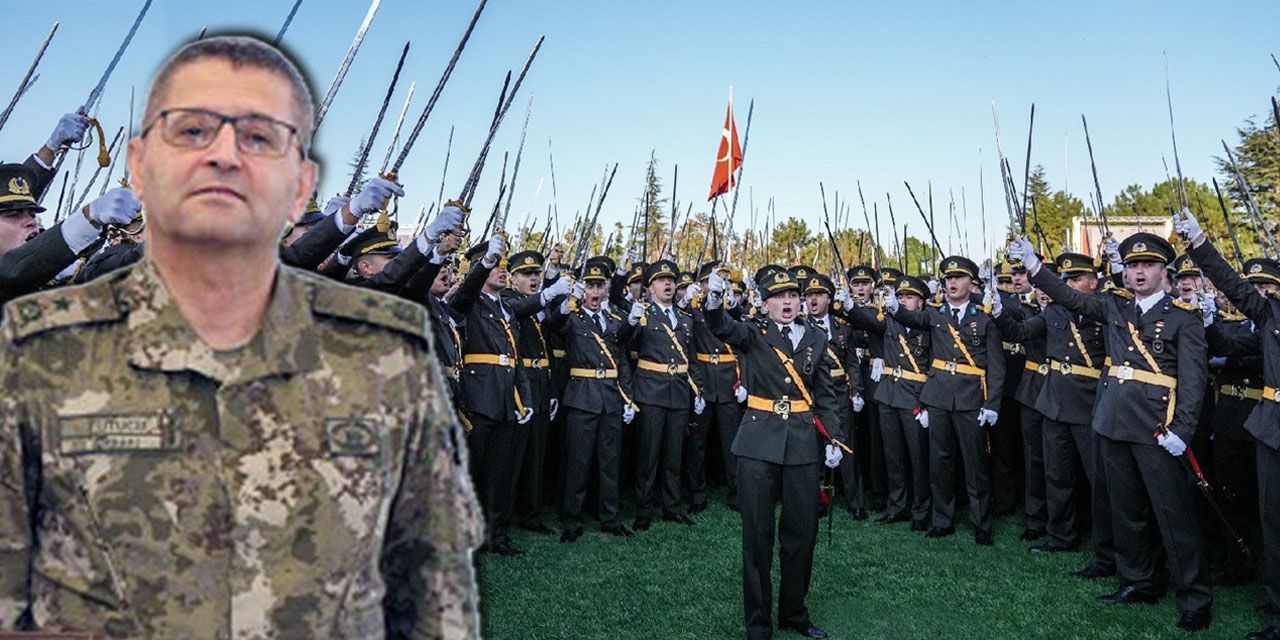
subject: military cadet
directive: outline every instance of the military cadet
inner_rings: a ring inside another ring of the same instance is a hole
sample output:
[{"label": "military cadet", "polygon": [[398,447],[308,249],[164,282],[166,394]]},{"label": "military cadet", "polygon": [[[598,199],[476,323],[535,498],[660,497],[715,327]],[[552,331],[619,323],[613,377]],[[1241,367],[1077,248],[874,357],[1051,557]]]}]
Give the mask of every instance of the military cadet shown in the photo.
[{"label": "military cadet", "polygon": [[551,309],[547,321],[547,329],[564,337],[569,377],[561,400],[565,417],[565,479],[561,542],[575,542],[583,533],[583,509],[593,463],[599,477],[598,512],[602,532],[630,538],[633,534],[620,520],[619,500],[620,486],[619,464],[623,426],[635,420],[637,408],[630,396],[631,374],[624,361],[624,345],[634,327],[606,308],[611,276],[615,268],[611,259],[601,256],[587,260],[570,299]]},{"label": "military cadet", "polygon": [[[826,334],[800,316],[800,285],[787,270],[768,271],[758,282],[764,313],[749,321],[736,321],[722,308],[729,284],[714,271],[707,280],[706,319],[711,332],[736,350],[744,362],[745,385],[748,389],[747,410],[731,449],[738,458],[739,505],[742,521],[744,615],[748,639],[762,639],[772,637],[772,564],[775,529],[780,532],[778,626],[811,638],[827,638],[827,633],[812,623],[805,601],[810,584],[818,523],[820,473],[824,440],[843,441],[838,405],[830,371]],[[833,443],[825,449],[825,466],[837,468],[844,453]],[[780,520],[774,515],[779,501],[782,505]]]},{"label": "military cadet", "polygon": [[[1218,307],[1217,318],[1205,329],[1210,355],[1210,368],[1215,378],[1211,387],[1216,396],[1211,419],[1214,431],[1213,453],[1215,494],[1222,513],[1232,529],[1249,544],[1255,541],[1260,523],[1257,499],[1257,471],[1255,438],[1245,429],[1245,423],[1262,398],[1264,357],[1251,320],[1237,311],[1219,291],[1215,303]],[[1239,545],[1227,540],[1221,571],[1214,578],[1215,585],[1232,586],[1250,583],[1256,579],[1256,549],[1249,548],[1249,556]],[[1265,296],[1280,288],[1280,264],[1273,260],[1256,258],[1245,262],[1242,276]]]},{"label": "military cadet", "polygon": [[543,470],[546,453],[547,430],[559,407],[559,400],[553,392],[550,363],[550,353],[542,323],[546,317],[544,307],[557,305],[570,289],[570,279],[559,278],[550,286],[543,288],[544,256],[538,251],[528,250],[515,253],[509,259],[511,287],[502,296],[517,318],[518,328],[516,332],[517,346],[528,381],[530,395],[525,401],[533,410],[533,416],[520,439],[524,442],[518,448],[523,455],[518,467],[516,518],[522,529],[548,535],[553,532],[541,519],[543,503]]},{"label": "military cadet", "polygon": [[[1039,416],[1022,416],[1022,409],[1025,405],[1018,400],[1020,388],[1024,397],[1029,394],[1023,384],[1027,358],[1026,344],[1006,340],[1001,344],[1005,360],[1005,374],[1004,395],[998,412],[1005,422],[989,432],[993,516],[1000,517],[1014,514],[1017,508],[1018,488],[1024,487],[1024,497],[1032,501],[1029,505],[1024,502],[1024,540],[1034,540],[1044,535],[1043,465],[1038,452],[1032,460],[1025,460],[1026,442],[1031,440],[1039,450]],[[1020,303],[1031,299],[1032,289],[1026,278],[1025,269],[1021,263],[1002,260],[991,269],[996,273],[980,274],[980,279],[996,277],[996,295],[1001,297],[1007,313],[1020,319],[1033,313],[1033,309]],[[1032,391],[1038,391],[1041,380],[1029,375],[1027,384],[1032,385]],[[981,286],[975,281],[977,300],[981,300]],[[1024,486],[1031,479],[1032,486]]]},{"label": "military cadet", "polygon": [[672,260],[659,260],[645,267],[643,280],[650,302],[633,301],[626,321],[633,329],[629,334],[629,344],[638,355],[632,381],[634,402],[638,405],[636,467],[636,518],[632,528],[641,531],[648,530],[660,506],[662,520],[687,525],[694,525],[681,505],[681,470],[685,428],[689,421],[690,406],[699,415],[705,410],[705,401],[701,393],[700,371],[689,367],[692,353],[692,316],[676,307],[674,298],[679,268]]},{"label": "military cadet", "polygon": [[134,218],[141,206],[133,192],[123,188],[112,189],[41,233],[36,216],[46,210],[36,202],[40,177],[25,164],[0,164],[0,303],[40,289],[80,257],[98,246],[101,234],[106,225],[127,223]]},{"label": "military cadet", "polygon": [[520,555],[524,552],[512,543],[508,530],[514,517],[515,490],[522,452],[520,448],[526,425],[532,420],[534,408],[525,401],[532,398],[515,337],[517,317],[500,296],[509,283],[504,238],[500,232],[468,251],[469,271],[450,302],[453,309],[464,316],[466,329],[462,337],[463,351],[461,377],[462,406],[471,425],[468,442],[472,457],[472,470],[486,516],[487,536],[482,551],[509,556]]},{"label": "military cadet", "polygon": [[[741,420],[747,389],[742,383],[741,364],[734,349],[713,335],[706,323],[700,302],[689,306],[694,321],[692,339],[696,360],[694,366],[700,370],[703,382],[702,395],[707,405],[703,414],[693,416],[694,435],[701,429],[704,441],[711,426],[715,426],[720,446],[727,487],[726,504],[732,509],[737,509],[737,487],[736,466],[731,446]],[[702,265],[696,277],[703,287],[713,271],[719,269],[724,277],[728,272],[717,260]],[[690,512],[697,513],[708,507],[704,479],[702,493],[694,492]],[[739,312],[734,301],[729,303]],[[704,452],[697,455],[700,459],[704,456]],[[690,294],[690,300],[696,299]]]},{"label": "military cadet", "polygon": [[1207,376],[1207,362],[1203,323],[1195,308],[1170,298],[1165,292],[1165,267],[1174,259],[1172,245],[1155,234],[1139,233],[1127,237],[1120,245],[1125,280],[1135,298],[1101,298],[1075,290],[1044,269],[1025,238],[1011,242],[1010,256],[1025,263],[1035,285],[1070,312],[1105,324],[1105,341],[1110,364],[1101,382],[1092,427],[1103,436],[1102,453],[1111,499],[1116,561],[1122,584],[1116,592],[1098,598],[1104,604],[1154,602],[1163,597],[1164,585],[1157,583],[1157,544],[1150,538],[1153,517],[1168,557],[1180,612],[1179,627],[1190,630],[1207,628],[1212,618],[1205,542],[1197,512],[1196,491],[1184,457],[1196,429]]},{"label": "military cadet", "polygon": [[313,102],[300,72],[276,50],[251,38],[212,37],[187,45],[162,67],[149,94],[141,135],[129,143],[129,167],[148,217],[148,259],[89,284],[31,295],[8,304],[0,362],[0,382],[8,391],[0,403],[0,628],[13,629],[25,611],[36,629],[112,637],[479,637],[475,585],[469,556],[479,522],[440,377],[428,352],[425,312],[417,304],[345,287],[280,265],[276,247],[284,226],[300,215],[315,182],[316,166],[306,159]]},{"label": "military cadet", "polygon": [[[809,273],[807,279],[799,281],[806,304],[807,317],[810,324],[824,331],[827,337],[827,358],[837,402],[841,431],[853,433],[855,414],[865,411],[865,404],[861,389],[860,362],[854,352],[853,339],[854,329],[848,321],[831,313],[832,299],[836,287],[830,278],[815,271]],[[859,461],[855,454],[841,460],[840,469],[847,509],[854,520],[864,520],[868,518]]]},{"label": "military cadet", "polygon": [[955,491],[954,484],[955,460],[963,459],[971,522],[976,543],[985,546],[993,545],[993,528],[989,461],[986,456],[986,430],[997,424],[1004,380],[1004,358],[995,349],[1002,342],[993,318],[975,304],[970,297],[970,285],[978,276],[978,266],[962,255],[944,258],[939,267],[944,279],[944,303],[926,310],[913,311],[901,307],[892,289],[888,290],[883,303],[899,322],[911,327],[932,332],[932,358],[927,380],[921,392],[921,402],[927,407],[930,432],[930,466],[933,506],[933,521],[927,537],[943,537],[954,534]]},{"label": "military cadet", "polygon": [[[877,405],[880,414],[879,423],[886,458],[887,498],[885,514],[876,520],[882,525],[910,521],[912,530],[922,532],[928,530],[931,514],[931,497],[927,413],[919,401],[930,359],[932,332],[911,328],[899,322],[878,305],[848,305],[846,309],[851,323],[882,342],[882,363],[875,366]],[[880,280],[890,286],[895,286],[899,304],[909,310],[921,310],[928,295],[927,285],[918,278],[887,269]]]},{"label": "military cadet", "polygon": [[[854,439],[861,447],[855,446],[855,453],[862,479],[862,507],[877,511],[883,511],[887,498],[885,448],[879,426],[879,411],[875,404],[874,398],[877,392],[879,372],[883,369],[884,356],[882,342],[873,338],[866,330],[854,328],[850,337],[851,350],[858,364],[856,376],[860,378],[858,390],[865,403],[872,404],[871,409],[855,413],[854,418],[855,432]],[[875,269],[865,264],[849,268],[845,275],[849,285],[849,299],[840,301],[841,308],[858,304],[871,304],[877,273]],[[846,467],[852,462],[844,461],[841,468]],[[845,491],[851,489],[846,478]]]},{"label": "military cadet", "polygon": [[1255,438],[1258,502],[1261,514],[1263,547],[1262,576],[1266,600],[1266,611],[1272,622],[1265,629],[1249,634],[1249,640],[1275,640],[1280,637],[1280,511],[1274,506],[1280,503],[1280,417],[1280,402],[1277,393],[1280,382],[1280,306],[1277,302],[1275,284],[1280,281],[1280,270],[1273,264],[1255,262],[1247,268],[1265,286],[1262,291],[1233,271],[1203,232],[1195,216],[1185,209],[1175,223],[1176,230],[1190,245],[1188,253],[1203,270],[1208,279],[1221,291],[1236,308],[1254,323],[1255,333],[1264,361],[1264,384],[1260,402],[1250,414],[1244,428]]},{"label": "military cadet", "polygon": [[[1028,346],[1028,361],[1038,363],[1034,374],[1029,367],[1024,377],[1040,378],[1039,392],[1029,405],[1024,402],[1023,410],[1042,416],[1043,468],[1047,509],[1047,541],[1030,549],[1035,553],[1077,550],[1080,543],[1076,518],[1077,464],[1085,470],[1095,501],[1106,507],[1105,486],[1099,487],[1105,477],[1098,469],[1097,444],[1090,426],[1096,394],[1106,353],[1104,324],[1077,314],[1047,298],[1039,313],[1019,321],[1003,311],[1004,299],[993,309],[1003,336],[1009,341],[1042,343],[1042,358],[1037,361]],[[1085,295],[1097,295],[1098,277],[1092,257],[1066,251],[1057,257],[1054,270],[1066,285]],[[1085,577],[1100,577],[1114,572],[1110,516],[1106,509],[1094,509],[1093,571]]]}]

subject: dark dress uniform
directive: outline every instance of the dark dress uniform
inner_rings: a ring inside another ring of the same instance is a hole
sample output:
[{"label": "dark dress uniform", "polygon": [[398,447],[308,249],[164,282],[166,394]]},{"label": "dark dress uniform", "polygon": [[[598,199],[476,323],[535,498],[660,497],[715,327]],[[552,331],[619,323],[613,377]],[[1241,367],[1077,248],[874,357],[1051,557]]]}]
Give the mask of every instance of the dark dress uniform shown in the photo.
[{"label": "dark dress uniform", "polygon": [[[1024,520],[1029,530],[1038,529],[1043,532],[1043,479],[1038,488],[1024,486],[1025,482],[1035,474],[1035,470],[1027,470],[1025,466],[1034,466],[1037,460],[1025,460],[1028,427],[1032,432],[1031,436],[1038,444],[1040,423],[1037,416],[1023,416],[1025,404],[1019,401],[1019,391],[1022,387],[1027,358],[1027,345],[1005,339],[1001,343],[1005,364],[1005,377],[1003,397],[999,411],[999,425],[988,433],[991,455],[993,513],[997,516],[1011,515],[1016,511],[1019,486],[1023,486],[1025,496],[1029,493],[1038,494],[1029,506],[1024,505]],[[1011,290],[999,290],[1006,313],[1022,318],[1031,315],[1032,310],[1023,305],[1021,296]],[[1002,285],[1006,277],[1011,287],[1013,270],[1024,271],[1022,264],[1001,261],[997,273],[993,275]],[[1038,476],[1043,477],[1042,464]],[[1039,384],[1033,380],[1029,384]]]},{"label": "dark dress uniform", "polygon": [[[1216,399],[1211,418],[1215,428],[1213,448],[1214,468],[1214,485],[1219,506],[1234,532],[1245,537],[1246,544],[1256,546],[1260,522],[1257,498],[1256,440],[1243,426],[1261,400],[1263,391],[1263,361],[1262,350],[1252,322],[1242,315],[1219,312],[1217,320],[1206,329],[1211,369],[1217,368],[1216,379],[1212,385]],[[1222,576],[1216,579],[1217,583],[1230,586],[1252,582],[1256,573],[1255,562],[1228,540]]]},{"label": "dark dress uniform", "polygon": [[[853,325],[864,330],[881,341],[884,358],[883,373],[875,391],[886,462],[887,490],[886,514],[877,521],[888,524],[910,520],[914,531],[926,531],[931,518],[932,498],[930,483],[928,430],[915,418],[921,406],[919,399],[931,361],[931,332],[907,327],[879,308],[871,306],[858,306],[845,311]],[[900,276],[894,279],[898,293],[913,293],[925,300],[929,294],[927,285],[916,277]]]},{"label": "dark dress uniform", "polygon": [[[1102,437],[1102,455],[1110,491],[1117,567],[1123,584],[1119,592],[1103,598],[1105,602],[1151,601],[1160,597],[1162,588],[1157,583],[1157,542],[1152,539],[1150,521],[1153,517],[1167,553],[1179,608],[1185,615],[1208,615],[1212,603],[1202,527],[1198,517],[1196,488],[1183,462],[1159,447],[1153,434],[1165,428],[1189,444],[1193,439],[1207,378],[1207,351],[1201,319],[1164,293],[1157,294],[1154,304],[1144,313],[1136,300],[1081,294],[1063,283],[1053,274],[1043,269],[1033,276],[1033,283],[1068,310],[1105,325],[1105,341],[1109,359],[1093,415],[1093,427]],[[1140,260],[1169,263],[1174,257],[1170,244],[1155,234],[1139,233],[1126,238],[1119,249],[1126,262]]]},{"label": "dark dress uniform", "polygon": [[[865,403],[869,395],[862,392],[861,363],[855,354],[854,333],[864,333],[856,331],[847,320],[829,312],[824,317],[808,316],[809,323],[827,333],[827,363],[829,367],[838,408],[841,430],[846,433],[854,433],[856,416],[851,399],[852,395],[861,395]],[[861,461],[855,447],[855,454],[842,457],[839,468],[846,508],[855,519],[865,519],[867,508]],[[804,295],[813,292],[833,293],[835,286],[828,277],[817,274],[802,282]],[[871,410],[864,404],[861,414],[866,414]]]},{"label": "dark dress uniform", "polygon": [[[733,319],[723,308],[710,303],[704,313],[711,332],[736,350],[744,360],[745,383],[749,393],[746,412],[731,449],[738,458],[739,506],[742,522],[744,611],[748,639],[771,638],[772,579],[771,570],[775,529],[781,538],[779,563],[781,574],[778,604],[779,626],[804,628],[811,624],[805,602],[812,574],[813,552],[818,530],[819,493],[824,443],[813,418],[819,418],[832,438],[843,440],[826,350],[826,333],[800,318],[788,332],[803,331],[796,346],[776,323],[763,317],[741,322]],[[759,282],[766,292],[770,286],[799,291],[790,274],[782,270]],[[782,504],[780,522],[774,515],[779,500]]]},{"label": "dark dress uniform", "polygon": [[[656,303],[649,303],[644,314],[630,333],[630,346],[638,355],[632,378],[633,398],[638,406],[635,497],[637,514],[635,528],[645,530],[661,506],[662,518],[692,525],[681,504],[681,472],[685,431],[694,397],[701,394],[700,371],[689,366],[693,352],[692,337],[693,318],[686,312],[678,309],[673,305],[665,310]],[[646,267],[644,280],[646,285],[661,277],[675,277],[679,271],[674,262],[663,260]]]},{"label": "dark dress uniform", "polygon": [[[878,382],[870,377],[874,361],[884,361],[883,342],[862,329],[853,328],[849,337],[849,350],[858,365],[848,371],[865,403],[864,410],[853,415],[854,429],[851,436],[856,442],[854,446],[861,483],[858,491],[861,507],[875,511],[882,511],[886,502],[887,487],[886,452],[879,423],[880,417],[876,400]],[[847,281],[874,283],[877,272],[871,266],[859,265],[850,268],[846,273]],[[854,488],[846,478],[844,488],[847,493]],[[842,477],[850,461],[842,460]],[[900,274],[888,273],[890,280],[894,281]],[[843,309],[836,309],[836,315],[844,316]],[[883,281],[885,275],[882,271],[880,275]]]},{"label": "dark dress uniform", "polygon": [[488,531],[487,548],[502,553],[512,550],[509,537],[509,529],[513,516],[515,488],[522,452],[519,445],[527,433],[527,425],[519,425],[517,420],[531,408],[523,399],[531,397],[515,338],[517,315],[500,298],[483,292],[482,287],[492,269],[484,266],[480,252],[472,252],[470,270],[450,303],[454,310],[465,316],[466,331],[463,336],[461,387],[462,408],[471,424],[468,440],[477,490],[485,512]]},{"label": "dark dress uniform", "polygon": [[[699,370],[706,407],[703,413],[692,417],[693,430],[709,431],[714,425],[720,445],[720,455],[723,463],[727,488],[726,502],[730,508],[737,508],[737,489],[736,466],[731,447],[742,418],[743,406],[734,394],[741,380],[741,364],[734,349],[715,337],[707,326],[701,304],[692,306],[694,362],[693,366]],[[705,450],[689,446],[689,462],[692,510],[696,512],[705,507],[707,496],[705,473],[696,473],[704,468]],[[716,263],[709,263],[702,266],[698,275],[704,284]]]},{"label": "dark dress uniform", "polygon": [[[990,463],[985,453],[987,444],[985,430],[979,423],[980,409],[998,412],[1001,403],[1005,372],[1000,335],[993,318],[968,300],[963,308],[956,308],[947,303],[917,311],[899,308],[893,317],[903,324],[918,329],[931,331],[932,359],[920,399],[927,408],[929,417],[930,467],[933,504],[933,520],[930,535],[946,535],[954,531],[955,500],[954,477],[956,457],[963,459],[971,522],[975,530],[975,539],[986,544],[993,535],[990,476]],[[976,278],[978,266],[962,256],[944,259],[940,271],[945,275],[967,275]]]},{"label": "dark dress uniform", "polygon": [[[1046,359],[1046,346],[1044,337],[1040,336],[1023,341],[1011,341],[1003,329],[1003,325],[996,322],[1001,331],[1007,367],[1017,365],[1020,370],[1013,393],[1021,436],[1012,440],[1021,443],[1020,465],[1014,464],[1011,468],[1022,467],[1023,507],[1024,530],[1020,538],[1026,541],[1039,540],[1045,536],[1047,527],[1046,476],[1044,445],[1044,416],[1035,405],[1044,385],[1047,371],[1044,366]],[[1018,294],[1001,293],[1003,301],[1017,308],[1025,320],[1039,315],[1039,307],[1028,303]],[[998,448],[996,440],[992,442],[993,457]],[[1006,379],[1006,388],[1015,383]],[[1010,349],[1013,344],[1022,349]],[[997,428],[996,434],[1006,430]],[[1005,421],[1011,427],[1013,422]],[[996,513],[1003,512],[997,508]]]},{"label": "dark dress uniform", "polygon": [[[1280,502],[1280,396],[1277,390],[1280,386],[1280,298],[1261,296],[1248,281],[1236,274],[1210,243],[1206,242],[1188,252],[1218,289],[1223,292],[1236,308],[1254,323],[1264,363],[1264,384],[1261,400],[1246,421],[1245,428],[1255,439],[1259,508],[1261,513],[1264,556],[1262,565],[1263,583],[1274,626],[1280,627],[1280,509],[1275,508]],[[1280,284],[1280,271],[1273,262],[1252,261],[1247,270],[1261,280]],[[1280,638],[1280,628],[1275,629],[1272,636]]]},{"label": "dark dress uniform", "polygon": [[[1034,406],[1044,419],[1042,430],[1045,492],[1048,541],[1041,547],[1045,550],[1074,549],[1079,543],[1076,518],[1076,468],[1079,463],[1085,471],[1096,507],[1093,511],[1094,564],[1106,571],[1114,567],[1109,505],[1097,455],[1099,444],[1090,425],[1106,354],[1103,323],[1073,313],[1062,304],[1051,303],[1038,314],[1019,322],[1003,313],[996,319],[1005,340],[1023,342],[1037,340],[1043,344],[1043,358],[1036,362],[1036,372],[1032,373],[1030,363],[1023,378],[1034,377],[1042,381],[1038,392],[1026,407]],[[1094,272],[1092,258],[1080,254],[1064,253],[1057,257],[1056,270],[1064,278]]]},{"label": "dark dress uniform", "polygon": [[[59,227],[65,222],[60,222],[15,249],[0,254],[0,303],[38,290],[46,285],[61,271],[76,260],[77,255],[68,245]],[[54,173],[40,165],[32,155],[22,164],[0,164],[0,212],[18,210],[31,210],[37,213],[45,211],[35,200],[35,194],[41,194],[52,178]],[[85,251],[98,245],[94,242]]]},{"label": "dark dress uniform", "polygon": [[[625,319],[602,308],[595,312],[581,306],[570,311],[566,305],[555,304],[549,309],[546,327],[549,333],[563,336],[568,368],[568,379],[561,398],[561,413],[565,415],[564,492],[562,519],[564,533],[562,540],[571,542],[581,535],[583,524],[583,509],[594,460],[599,484],[598,513],[603,531],[624,535],[629,534],[619,520],[619,459],[623,427],[622,408],[630,402],[631,373],[626,365],[622,346],[632,329]],[[583,280],[605,282],[608,278],[609,267],[593,259],[585,265]]]}]

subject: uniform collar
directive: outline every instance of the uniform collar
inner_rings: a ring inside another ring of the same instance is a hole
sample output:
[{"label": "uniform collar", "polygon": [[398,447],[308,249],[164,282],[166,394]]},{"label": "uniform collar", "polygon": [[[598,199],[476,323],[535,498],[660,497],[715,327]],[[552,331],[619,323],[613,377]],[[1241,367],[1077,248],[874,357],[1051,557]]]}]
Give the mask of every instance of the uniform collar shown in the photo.
[{"label": "uniform collar", "polygon": [[241,383],[268,376],[304,372],[318,368],[320,363],[317,347],[321,339],[312,320],[310,298],[311,288],[299,273],[287,268],[277,268],[269,305],[262,326],[249,343],[232,353],[217,353],[196,335],[176,307],[165,284],[150,259],[146,258],[120,284],[115,296],[121,311],[127,315],[126,351],[130,364],[137,368],[164,371],[192,371],[224,384]]}]

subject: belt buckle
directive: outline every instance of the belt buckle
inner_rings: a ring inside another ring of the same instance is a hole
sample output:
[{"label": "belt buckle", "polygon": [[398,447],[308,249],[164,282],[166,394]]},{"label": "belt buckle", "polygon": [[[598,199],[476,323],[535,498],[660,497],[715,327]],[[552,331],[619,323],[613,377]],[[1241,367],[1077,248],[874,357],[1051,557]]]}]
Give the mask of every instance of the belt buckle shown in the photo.
[{"label": "belt buckle", "polygon": [[532,368],[542,368],[542,358],[533,358],[532,361]]},{"label": "belt buckle", "polygon": [[1073,367],[1070,363],[1062,362],[1059,366],[1060,372],[1064,375],[1071,375],[1073,371]]},{"label": "belt buckle", "polygon": [[902,376],[902,370],[901,366],[897,366],[892,369],[890,373],[896,379],[900,379]]},{"label": "belt buckle", "polygon": [[454,381],[459,381],[461,376],[461,368],[459,364],[455,364],[448,369],[452,375],[451,376]]},{"label": "belt buckle", "polygon": [[716,353],[710,355],[710,364],[716,365],[720,364],[720,354]]},{"label": "belt buckle", "polygon": [[1132,366],[1120,366],[1116,368],[1116,376],[1120,381],[1133,380],[1134,378],[1134,370]]},{"label": "belt buckle", "polygon": [[595,371],[595,379],[601,380],[606,378],[606,370],[602,367],[598,367]]},{"label": "belt buckle", "polygon": [[945,370],[949,373],[953,375],[956,373],[957,363],[953,361],[949,361],[945,363]]},{"label": "belt buckle", "polygon": [[510,366],[511,360],[510,362],[510,357],[506,354],[501,354],[498,359],[499,361],[499,365],[504,366]]},{"label": "belt buckle", "polygon": [[668,375],[676,375],[678,371],[678,365],[674,364],[669,364],[667,367],[667,371]]},{"label": "belt buckle", "polygon": [[[1280,404],[1280,391],[1277,391],[1273,393],[1272,401],[1278,404]],[[1264,394],[1265,396],[1265,392],[1264,390]]]},{"label": "belt buckle", "polygon": [[774,401],[773,406],[773,412],[781,417],[785,420],[789,419],[791,411],[791,404],[788,398],[785,395],[782,399]]},{"label": "belt buckle", "polygon": [[1240,400],[1246,399],[1246,390],[1243,386],[1237,385],[1231,385],[1231,391],[1230,396]]}]

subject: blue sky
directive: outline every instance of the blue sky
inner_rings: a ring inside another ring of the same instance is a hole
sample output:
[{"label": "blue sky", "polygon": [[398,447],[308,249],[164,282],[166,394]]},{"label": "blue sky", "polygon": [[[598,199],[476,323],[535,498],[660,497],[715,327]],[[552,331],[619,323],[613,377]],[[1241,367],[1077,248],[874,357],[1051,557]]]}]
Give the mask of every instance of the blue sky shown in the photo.
[{"label": "blue sky", "polygon": [[[561,224],[582,208],[606,164],[621,163],[601,220],[630,222],[651,148],[669,188],[673,162],[680,165],[679,199],[704,208],[729,85],[733,86],[741,131],[750,98],[756,101],[736,227],[746,225],[748,186],[760,211],[774,196],[779,217],[798,216],[819,229],[822,209],[817,182],[852,199],[857,179],[880,206],[886,234],[885,191],[892,193],[899,225],[909,219],[913,235],[925,235],[901,182],[908,179],[920,194],[929,180],[944,213],[948,190],[967,194],[973,249],[980,252],[978,167],[985,167],[988,233],[995,236],[1006,218],[998,188],[990,102],[998,103],[1005,152],[1021,177],[1030,103],[1037,103],[1033,162],[1045,165],[1053,188],[1067,187],[1087,202],[1092,185],[1079,115],[1088,118],[1103,191],[1108,201],[1127,184],[1149,185],[1165,178],[1162,156],[1173,162],[1165,102],[1162,52],[1167,50],[1183,174],[1206,182],[1213,172],[1212,157],[1247,117],[1264,117],[1280,77],[1268,54],[1280,51],[1273,26],[1280,23],[1280,2],[868,3],[838,2],[592,2],[491,0],[401,176],[408,189],[401,220],[437,197],[450,125],[457,125],[445,196],[457,193],[481,145],[505,70],[518,69],[539,34],[547,40],[496,140],[476,201],[480,226],[492,204],[504,149],[515,155],[526,98],[533,94],[533,110],[512,213],[511,228],[530,210],[539,179],[545,179],[534,215],[541,220],[552,197],[547,142],[553,139]],[[346,188],[346,163],[372,123],[402,45],[411,39],[412,50],[373,157],[379,163],[410,80],[418,83],[411,119],[424,105],[476,4],[466,1],[385,0],[317,138],[325,196]],[[0,134],[0,158],[15,162],[40,145],[60,114],[82,103],[141,5],[141,0],[6,3],[8,64],[0,83],[6,102],[53,21],[62,24],[40,68],[42,77]],[[109,133],[126,121],[129,86],[141,95],[164,57],[207,25],[212,33],[252,29],[275,35],[292,0],[205,2],[156,1],[107,88],[100,116]],[[284,40],[311,79],[317,98],[325,92],[369,4],[364,0],[305,0]]]}]

